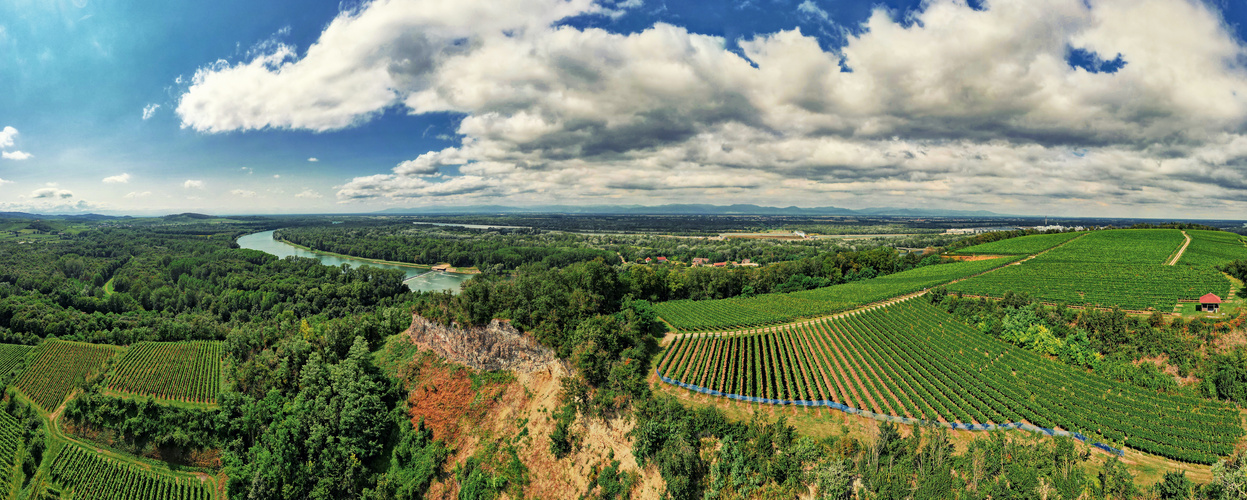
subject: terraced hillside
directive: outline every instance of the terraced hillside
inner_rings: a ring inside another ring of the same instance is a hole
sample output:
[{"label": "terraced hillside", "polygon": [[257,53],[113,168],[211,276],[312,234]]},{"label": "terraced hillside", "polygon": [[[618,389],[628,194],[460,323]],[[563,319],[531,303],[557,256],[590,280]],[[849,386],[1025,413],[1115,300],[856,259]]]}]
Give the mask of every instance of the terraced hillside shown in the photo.
[{"label": "terraced hillside", "polygon": [[670,346],[658,367],[659,375],[714,395],[762,399],[768,403],[834,406],[933,422],[972,424],[1006,424],[1024,422],[1040,427],[1080,433],[1089,440],[1106,442],[1185,462],[1209,464],[1231,453],[1243,432],[1237,410],[1228,404],[1185,396],[1161,394],[1116,382],[1070,367],[980,333],[923,299],[912,299],[896,304],[762,334],[681,336]]},{"label": "terraced hillside", "polygon": [[[1120,307],[1125,309],[1170,311],[1180,299],[1194,299],[1208,293],[1215,293],[1224,297],[1229,293],[1230,283],[1222,274],[1209,265],[1164,265],[1174,256],[1185,241],[1181,231],[1168,229],[1154,230],[1120,230],[1094,231],[1023,263],[953,284],[948,287],[949,291],[999,298],[1009,291],[1026,293],[1043,301],[1103,307]],[[1205,253],[1198,249],[1195,259],[1202,259]],[[1191,247],[1205,248],[1193,241]]]},{"label": "terraced hillside", "polygon": [[696,301],[684,300],[659,303],[654,306],[659,315],[672,326],[681,331],[705,331],[735,329],[777,324],[798,319],[831,314],[918,291],[991,270],[1015,261],[1022,257],[1004,257],[995,259],[943,264],[922,267],[877,278],[799,292],[770,294],[718,300]]}]

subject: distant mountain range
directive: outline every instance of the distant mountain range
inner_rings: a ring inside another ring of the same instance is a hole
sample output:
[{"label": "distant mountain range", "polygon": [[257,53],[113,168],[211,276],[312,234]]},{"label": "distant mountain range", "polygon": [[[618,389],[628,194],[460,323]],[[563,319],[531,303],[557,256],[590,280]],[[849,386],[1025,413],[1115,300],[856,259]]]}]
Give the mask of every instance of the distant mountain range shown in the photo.
[{"label": "distant mountain range", "polygon": [[97,221],[132,218],[129,216],[113,216],[89,213],[87,214],[36,214],[21,212],[0,212],[0,219],[6,218],[17,219],[37,219],[56,220],[79,221],[90,222]]},{"label": "distant mountain range", "polygon": [[524,207],[503,206],[499,205],[443,206],[408,208],[393,208],[373,213],[391,215],[488,214],[530,214],[543,213],[566,214],[622,215],[759,215],[782,216],[905,216],[928,217],[1002,217],[1006,215],[983,210],[955,210],[900,208],[889,207],[861,209],[857,210],[837,207],[767,207],[749,204],[720,205],[700,204],[668,204],[655,206],[627,205],[599,205],[581,206],[555,205]]}]

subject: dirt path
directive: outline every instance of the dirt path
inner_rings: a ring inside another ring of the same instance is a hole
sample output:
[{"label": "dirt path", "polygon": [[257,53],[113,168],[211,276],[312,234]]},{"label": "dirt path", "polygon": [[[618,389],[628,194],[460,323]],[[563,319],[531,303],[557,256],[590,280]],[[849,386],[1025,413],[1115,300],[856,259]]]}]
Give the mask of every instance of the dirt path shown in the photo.
[{"label": "dirt path", "polygon": [[1190,236],[1184,231],[1181,231],[1185,239],[1184,243],[1177,253],[1167,264],[1171,266],[1176,265],[1191,242]]}]

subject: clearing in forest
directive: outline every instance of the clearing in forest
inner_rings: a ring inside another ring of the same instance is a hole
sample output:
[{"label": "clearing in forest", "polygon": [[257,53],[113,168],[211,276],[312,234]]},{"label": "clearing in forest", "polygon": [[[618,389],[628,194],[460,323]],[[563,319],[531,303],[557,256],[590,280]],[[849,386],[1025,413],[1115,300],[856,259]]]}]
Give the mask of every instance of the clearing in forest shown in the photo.
[{"label": "clearing in forest", "polygon": [[215,404],[220,391],[223,344],[217,341],[185,341],[181,342],[142,342],[131,346],[118,362],[109,380],[109,389],[134,394],[181,402]]},{"label": "clearing in forest", "polygon": [[[673,381],[696,386],[713,395],[768,399],[770,403],[824,406],[834,403],[890,416],[915,418],[931,422],[1002,424],[1025,422],[1041,427],[1081,433],[1091,440],[1130,448],[1184,462],[1209,464],[1232,453],[1243,432],[1236,407],[1224,403],[1184,395],[1157,393],[1080,370],[982,334],[926,300],[921,298],[765,333],[723,336],[699,334],[677,336],[658,365],[658,373]],[[715,344],[726,346],[724,354],[710,355]],[[723,371],[706,367],[726,362]]]}]

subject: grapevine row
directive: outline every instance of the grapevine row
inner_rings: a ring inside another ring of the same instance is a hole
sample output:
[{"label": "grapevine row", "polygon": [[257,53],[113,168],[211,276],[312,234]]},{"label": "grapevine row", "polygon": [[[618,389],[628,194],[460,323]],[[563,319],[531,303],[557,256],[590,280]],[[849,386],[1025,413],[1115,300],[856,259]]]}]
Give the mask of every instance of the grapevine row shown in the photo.
[{"label": "grapevine row", "polygon": [[42,343],[38,348],[37,357],[18,379],[16,386],[28,397],[40,407],[49,412],[57,408],[73,389],[77,381],[83,380],[100,368],[105,361],[117,353],[121,349],[110,346],[53,340]]},{"label": "grapevine row", "polygon": [[221,342],[195,341],[181,342],[145,342],[133,345],[119,361],[116,369],[110,380],[109,389],[175,401],[205,403],[215,403],[220,389],[222,346]]},{"label": "grapevine row", "polygon": [[888,306],[770,332],[717,336],[695,334],[679,337],[658,366],[659,374],[670,380],[716,394],[784,404],[836,404],[889,416],[981,426],[1028,424],[1075,433],[1081,438],[1105,441],[1181,461],[1207,464],[1231,453],[1243,432],[1236,409],[1220,402],[1148,391],[1078,370],[982,334],[924,300],[911,300]]},{"label": "grapevine row", "polygon": [[86,498],[102,500],[212,500],[212,483],[195,478],[179,477],[140,468],[134,465],[105,457],[99,453],[87,450],[74,444],[67,444],[55,458],[50,469],[50,475],[52,480],[73,493],[73,498]]}]

